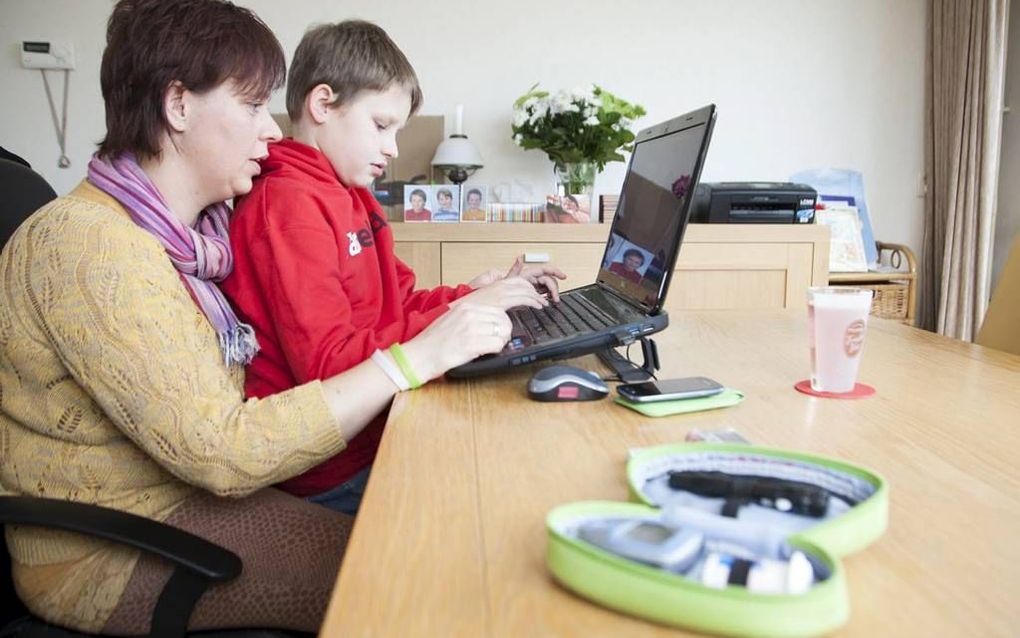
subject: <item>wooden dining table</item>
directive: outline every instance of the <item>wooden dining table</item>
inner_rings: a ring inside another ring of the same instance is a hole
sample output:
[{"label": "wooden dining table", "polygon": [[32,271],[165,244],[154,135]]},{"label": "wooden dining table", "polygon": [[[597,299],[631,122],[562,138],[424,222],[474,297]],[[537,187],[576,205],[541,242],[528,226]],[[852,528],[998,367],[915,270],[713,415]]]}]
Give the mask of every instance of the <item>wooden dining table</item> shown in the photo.
[{"label": "wooden dining table", "polygon": [[[859,400],[819,399],[793,390],[809,373],[806,310],[796,311],[693,311],[672,314],[669,328],[656,336],[662,368],[658,377],[708,376],[745,394],[744,402],[726,409],[657,418],[646,417],[608,400],[540,404],[527,398],[526,383],[535,366],[500,375],[459,381],[439,381],[396,397],[322,629],[322,636],[671,636],[694,635],[604,608],[565,589],[554,580],[546,564],[546,514],[558,505],[583,500],[628,500],[625,465],[630,449],[679,442],[692,430],[735,429],[753,443],[847,460],[880,473],[890,483],[889,522],[886,533],[868,548],[843,559],[852,614],[837,636],[1020,636],[1020,357],[929,333],[891,321],[872,318],[867,330],[858,380],[876,388],[876,395]],[[587,355],[569,363],[604,372],[595,356]]]}]

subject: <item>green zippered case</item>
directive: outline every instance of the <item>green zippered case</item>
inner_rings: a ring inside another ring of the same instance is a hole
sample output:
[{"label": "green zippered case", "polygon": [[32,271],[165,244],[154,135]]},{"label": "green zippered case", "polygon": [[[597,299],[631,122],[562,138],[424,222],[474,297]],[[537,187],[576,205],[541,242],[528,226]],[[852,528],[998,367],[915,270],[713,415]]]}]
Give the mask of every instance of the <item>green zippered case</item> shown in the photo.
[{"label": "green zippered case", "polygon": [[[884,480],[873,472],[845,462],[797,452],[735,444],[690,443],[649,448],[633,453],[626,470],[632,498],[639,503],[583,502],[558,506],[547,516],[548,543],[547,562],[554,577],[567,588],[605,607],[664,624],[728,636],[779,637],[817,636],[834,630],[847,622],[850,612],[845,576],[839,557],[861,550],[882,535],[887,523],[888,489]],[[789,548],[803,552],[811,561],[819,577],[805,594],[757,593],[741,586],[709,587],[694,578],[619,556],[579,538],[578,530],[588,522],[620,519],[653,521],[662,519],[665,511],[683,512],[683,506],[668,501],[681,497],[711,511],[714,500],[662,489],[661,482],[670,471],[721,471],[731,475],[768,476],[820,485],[854,504],[814,522],[803,516],[747,509],[764,517],[747,524],[776,526]]]}]

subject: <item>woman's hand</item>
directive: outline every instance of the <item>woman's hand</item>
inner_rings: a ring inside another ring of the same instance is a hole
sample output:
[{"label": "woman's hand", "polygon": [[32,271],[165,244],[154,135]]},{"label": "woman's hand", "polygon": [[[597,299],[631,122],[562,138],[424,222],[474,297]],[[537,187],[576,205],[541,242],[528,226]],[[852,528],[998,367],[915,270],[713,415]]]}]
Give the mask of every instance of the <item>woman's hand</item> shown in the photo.
[{"label": "woman's hand", "polygon": [[511,322],[505,311],[497,307],[469,302],[469,295],[436,320],[428,328],[402,346],[412,369],[422,383],[441,376],[448,370],[485,354],[498,353],[505,345],[511,336]]}]

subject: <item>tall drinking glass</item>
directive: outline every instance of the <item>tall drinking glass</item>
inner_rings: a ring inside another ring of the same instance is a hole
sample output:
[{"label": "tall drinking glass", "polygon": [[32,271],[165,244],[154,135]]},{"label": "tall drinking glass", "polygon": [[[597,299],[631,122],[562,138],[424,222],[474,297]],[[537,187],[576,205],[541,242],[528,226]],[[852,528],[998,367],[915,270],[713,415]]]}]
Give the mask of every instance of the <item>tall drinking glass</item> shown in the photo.
[{"label": "tall drinking glass", "polygon": [[866,289],[846,287],[813,287],[808,289],[808,305],[811,363],[811,389],[817,392],[845,393],[854,390],[872,301],[873,291]]}]

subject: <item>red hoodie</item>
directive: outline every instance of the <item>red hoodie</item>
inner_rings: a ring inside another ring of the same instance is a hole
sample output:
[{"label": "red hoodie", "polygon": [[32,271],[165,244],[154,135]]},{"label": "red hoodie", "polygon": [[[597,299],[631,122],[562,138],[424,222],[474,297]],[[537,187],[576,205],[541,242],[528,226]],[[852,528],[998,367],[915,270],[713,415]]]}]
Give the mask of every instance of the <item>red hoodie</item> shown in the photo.
[{"label": "red hoodie", "polygon": [[[246,392],[249,397],[264,397],[316,379],[325,379],[361,363],[375,351],[412,338],[448,309],[448,303],[472,291],[468,286],[414,291],[415,273],[394,255],[392,231],[371,192],[362,188],[348,188],[339,182],[327,158],[318,150],[290,139],[272,145],[251,192],[237,203],[230,227],[235,262],[232,274],[221,285],[240,318],[253,326],[262,349],[247,369]],[[280,488],[300,496],[315,495],[341,484],[372,463],[387,415],[384,411],[351,440],[341,453],[304,473],[281,484]]]}]

